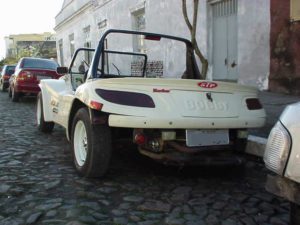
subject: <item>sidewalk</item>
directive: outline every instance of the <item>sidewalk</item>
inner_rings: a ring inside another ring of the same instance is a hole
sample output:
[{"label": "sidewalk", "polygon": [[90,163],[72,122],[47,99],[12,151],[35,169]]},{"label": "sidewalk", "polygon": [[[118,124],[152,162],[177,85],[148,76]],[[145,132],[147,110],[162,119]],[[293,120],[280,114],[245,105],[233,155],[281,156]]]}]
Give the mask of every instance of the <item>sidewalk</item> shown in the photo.
[{"label": "sidewalk", "polygon": [[253,129],[249,130],[248,146],[246,151],[251,154],[262,156],[264,151],[266,141],[268,137],[270,131],[275,123],[276,123],[285,107],[290,104],[295,103],[300,101],[300,96],[294,96],[264,91],[259,93],[259,98],[263,106],[266,111],[267,117],[266,123],[264,127],[259,129]]}]

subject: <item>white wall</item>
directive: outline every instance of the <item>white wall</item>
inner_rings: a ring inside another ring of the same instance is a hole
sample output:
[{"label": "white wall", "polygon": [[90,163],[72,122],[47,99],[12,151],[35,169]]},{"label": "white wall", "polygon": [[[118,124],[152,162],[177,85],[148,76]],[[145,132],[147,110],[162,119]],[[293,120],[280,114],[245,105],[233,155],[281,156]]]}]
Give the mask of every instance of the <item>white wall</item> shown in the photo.
[{"label": "white wall", "polygon": [[[96,47],[102,31],[98,29],[98,23],[106,19],[107,23],[106,29],[112,28],[119,29],[133,29],[132,13],[145,5],[146,27],[146,31],[166,34],[184,37],[190,39],[190,34],[184,21],[182,13],[181,1],[167,0],[98,0],[98,6],[91,5],[62,26],[60,24],[65,16],[63,10],[57,17],[57,41],[63,38],[64,50],[64,62],[70,62],[69,35],[74,33],[75,41],[75,48],[83,47],[85,39],[82,28],[91,25],[91,37],[92,47]],[[239,76],[238,81],[240,83],[259,87],[261,89],[267,89],[270,60],[269,40],[270,22],[270,0],[238,0],[238,30],[238,72]],[[198,44],[205,57],[209,55],[211,42],[210,37],[211,21],[209,3],[205,0],[200,0],[198,16],[197,36]],[[188,14],[192,16],[192,0],[187,0],[188,4]],[[75,8],[78,0],[74,0],[68,7]],[[208,74],[208,78],[212,79],[211,68]],[[179,65],[173,65],[175,71]],[[117,43],[122,46],[122,39]],[[70,11],[65,12],[70,16]],[[179,55],[173,55],[174,59]],[[212,61],[208,58],[210,63]]]},{"label": "white wall", "polygon": [[238,45],[239,83],[255,86],[261,89],[268,89],[268,81],[270,66],[270,0],[239,0],[238,5]]}]

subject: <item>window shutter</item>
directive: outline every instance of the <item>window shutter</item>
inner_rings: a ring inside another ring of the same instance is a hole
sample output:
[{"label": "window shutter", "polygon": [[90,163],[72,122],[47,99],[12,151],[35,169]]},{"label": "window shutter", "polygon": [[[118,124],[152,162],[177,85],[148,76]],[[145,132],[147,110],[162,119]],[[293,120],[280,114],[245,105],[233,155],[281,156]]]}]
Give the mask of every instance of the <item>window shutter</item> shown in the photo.
[{"label": "window shutter", "polygon": [[296,21],[300,20],[300,1],[298,0],[291,0],[290,11],[291,22],[292,21]]}]

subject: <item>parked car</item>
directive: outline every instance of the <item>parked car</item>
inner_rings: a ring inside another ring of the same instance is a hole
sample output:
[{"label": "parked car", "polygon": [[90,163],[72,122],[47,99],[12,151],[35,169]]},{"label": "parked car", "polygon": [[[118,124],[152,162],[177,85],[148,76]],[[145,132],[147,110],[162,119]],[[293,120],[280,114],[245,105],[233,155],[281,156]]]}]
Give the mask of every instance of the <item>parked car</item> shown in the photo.
[{"label": "parked car", "polygon": [[11,77],[9,83],[9,95],[12,99],[13,102],[18,102],[20,97],[30,95],[37,95],[40,91],[39,84],[41,80],[46,79],[57,79],[61,76],[55,71],[58,65],[54,60],[37,58],[26,57],[20,59],[15,69],[15,73]]},{"label": "parked car", "polygon": [[0,87],[1,91],[5,91],[9,86],[9,80],[12,74],[14,73],[15,69],[15,65],[5,65],[2,70],[1,74],[0,83]]},{"label": "parked car", "polygon": [[[126,140],[135,144],[140,153],[162,163],[183,165],[188,164],[230,164],[241,163],[247,139],[247,128],[262,127],[265,122],[265,112],[257,96],[257,89],[228,82],[223,82],[199,80],[200,75],[195,58],[191,42],[183,38],[159,34],[121,30],[109,30],[102,36],[97,49],[80,48],[75,52],[69,68],[59,67],[58,72],[65,75],[58,80],[44,80],[40,82],[41,92],[38,96],[37,109],[37,117],[38,129],[44,132],[52,132],[55,123],[62,125],[66,130],[66,134],[71,143],[74,164],[79,174],[88,177],[95,177],[104,175],[109,166],[112,152],[112,141]],[[133,52],[132,41],[142,39],[148,49],[142,52]],[[177,57],[170,57],[172,52]],[[110,49],[105,48],[110,45]]]},{"label": "parked car", "polygon": [[300,102],[287,106],[281,115],[278,121],[269,134],[264,156],[264,161],[267,168],[274,173],[268,175],[266,185],[266,190],[291,202],[290,220],[291,218],[290,224],[296,225],[300,224],[300,151]]}]

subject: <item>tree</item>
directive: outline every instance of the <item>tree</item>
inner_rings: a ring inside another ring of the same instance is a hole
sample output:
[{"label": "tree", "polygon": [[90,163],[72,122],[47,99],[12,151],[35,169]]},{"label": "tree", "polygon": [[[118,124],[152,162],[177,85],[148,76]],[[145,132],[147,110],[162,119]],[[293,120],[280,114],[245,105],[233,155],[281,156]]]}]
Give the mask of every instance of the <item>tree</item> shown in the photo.
[{"label": "tree", "polygon": [[4,59],[0,60],[0,66],[3,66],[7,64],[11,65],[12,64],[16,64],[18,60],[14,58],[2,58]]},{"label": "tree", "polygon": [[203,56],[202,52],[201,52],[197,42],[196,36],[197,20],[198,14],[198,10],[199,0],[193,0],[193,19],[192,24],[190,21],[188,17],[187,11],[187,7],[186,0],[182,0],[182,7],[184,19],[190,32],[191,36],[191,40],[194,50],[200,61],[202,65],[201,75],[201,79],[206,79],[208,68],[208,63],[207,59]]}]

